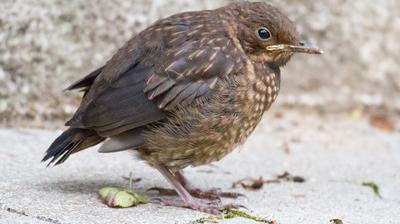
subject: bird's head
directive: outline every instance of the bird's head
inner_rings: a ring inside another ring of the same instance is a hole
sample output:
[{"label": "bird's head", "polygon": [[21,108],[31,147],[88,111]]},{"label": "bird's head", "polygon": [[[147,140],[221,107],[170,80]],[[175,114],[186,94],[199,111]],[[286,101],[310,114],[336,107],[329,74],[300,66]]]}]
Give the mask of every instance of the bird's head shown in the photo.
[{"label": "bird's head", "polygon": [[235,3],[229,6],[232,10],[234,18],[238,22],[237,31],[237,38],[240,42],[245,52],[250,56],[252,60],[269,64],[280,67],[286,64],[295,53],[322,54],[323,51],[303,41],[300,41],[299,35],[296,30],[295,26],[289,18],[278,9],[268,4],[261,2],[243,2],[241,3]]}]

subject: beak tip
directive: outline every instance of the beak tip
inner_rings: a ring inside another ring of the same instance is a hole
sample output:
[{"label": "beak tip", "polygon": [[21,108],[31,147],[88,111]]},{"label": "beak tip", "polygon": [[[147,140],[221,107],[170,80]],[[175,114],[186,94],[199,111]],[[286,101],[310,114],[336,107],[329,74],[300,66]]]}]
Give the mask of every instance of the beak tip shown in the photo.
[{"label": "beak tip", "polygon": [[315,52],[318,54],[324,54],[325,53],[324,50],[320,49],[319,49]]},{"label": "beak tip", "polygon": [[308,42],[304,40],[303,40],[299,42],[299,46],[303,48],[311,50],[307,53],[321,54],[324,54],[324,51],[323,50]]}]

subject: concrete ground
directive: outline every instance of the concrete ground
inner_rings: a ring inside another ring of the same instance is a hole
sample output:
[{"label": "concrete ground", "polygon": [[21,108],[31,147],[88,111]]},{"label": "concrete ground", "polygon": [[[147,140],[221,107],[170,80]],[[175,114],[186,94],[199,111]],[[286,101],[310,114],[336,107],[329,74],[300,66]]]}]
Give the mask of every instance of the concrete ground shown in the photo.
[{"label": "concrete ground", "polygon": [[[368,223],[381,224],[400,223],[400,131],[388,132],[371,126],[366,118],[352,119],[348,114],[332,115],[321,115],[304,111],[297,112],[289,111],[282,114],[275,111],[268,114],[247,142],[221,161],[212,165],[187,169],[186,174],[194,183],[203,188],[217,187],[225,190],[236,191],[247,195],[235,201],[248,207],[247,213],[268,217],[282,224],[314,223],[319,224],[330,223],[330,219],[340,219],[346,224],[355,224]],[[162,206],[155,204],[148,204],[126,209],[112,209],[105,206],[96,195],[97,190],[105,186],[127,187],[127,181],[122,178],[132,172],[134,177],[143,179],[133,185],[136,191],[146,194],[146,189],[156,186],[167,187],[167,182],[155,171],[142,162],[137,161],[127,152],[111,154],[98,154],[95,149],[85,151],[73,156],[63,165],[53,168],[46,168],[40,161],[45,149],[60,132],[51,130],[36,130],[0,129],[0,223],[76,224],[81,223],[146,223],[187,224],[208,215],[190,210]],[[249,191],[242,188],[231,189],[233,182],[246,177],[271,179],[285,171],[306,178],[304,183],[285,182],[266,184],[259,190]],[[363,182],[375,182],[379,187],[382,198],[375,195],[371,188],[362,185]],[[255,223],[250,220],[237,218],[222,221],[221,223]],[[225,203],[234,201],[224,199]]]}]

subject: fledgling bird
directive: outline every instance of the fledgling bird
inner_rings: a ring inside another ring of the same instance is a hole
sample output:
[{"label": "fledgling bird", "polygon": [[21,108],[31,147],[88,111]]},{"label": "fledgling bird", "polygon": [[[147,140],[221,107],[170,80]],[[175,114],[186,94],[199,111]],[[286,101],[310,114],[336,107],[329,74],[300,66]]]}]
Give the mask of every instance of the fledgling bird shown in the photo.
[{"label": "fledgling bird", "polygon": [[207,198],[217,198],[221,196],[235,197],[237,194],[212,191],[203,191],[192,186],[181,173],[186,166],[197,166],[210,163],[221,159],[246,140],[259,122],[263,114],[275,100],[280,88],[280,67],[286,64],[295,53],[305,53],[320,54],[321,50],[300,41],[294,25],[285,14],[269,4],[258,2],[240,2],[213,10],[180,13],[158,21],[132,38],[104,65],[71,85],[67,90],[84,89],[84,95],[80,106],[72,118],[65,124],[70,127],[56,139],[48,149],[43,161],[49,160],[56,165],[62,163],[72,154],[97,144],[104,142],[99,151],[108,152],[131,150],[137,151],[140,158],[158,170],[168,180],[183,202],[173,202],[163,201],[164,204],[184,207],[215,214],[230,205],[225,205],[205,203],[192,197]]}]

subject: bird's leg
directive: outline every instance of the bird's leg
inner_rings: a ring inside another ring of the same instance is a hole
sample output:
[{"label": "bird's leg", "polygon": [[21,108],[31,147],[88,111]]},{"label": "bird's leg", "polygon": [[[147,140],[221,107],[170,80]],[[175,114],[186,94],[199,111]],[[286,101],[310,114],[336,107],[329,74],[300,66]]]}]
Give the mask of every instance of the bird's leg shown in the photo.
[{"label": "bird's leg", "polygon": [[[200,188],[196,187],[192,184],[190,182],[183,174],[182,171],[178,171],[173,174],[176,178],[187,191],[193,196],[198,198],[214,200],[220,200],[222,196],[223,197],[228,198],[236,198],[240,196],[244,196],[245,195],[239,193],[233,192],[223,192],[218,189],[213,189],[206,191],[200,189]],[[177,193],[175,190],[157,187],[153,187],[148,190],[153,190],[157,191],[162,195],[176,195]]]},{"label": "bird's leg", "polygon": [[220,200],[221,197],[230,198],[236,198],[240,196],[244,196],[245,195],[239,193],[233,192],[223,192],[218,189],[212,189],[207,191],[201,190],[202,189],[196,187],[192,184],[190,182],[183,174],[182,171],[176,171],[175,174],[179,181],[187,191],[191,193],[194,197],[207,199],[216,200]]},{"label": "bird's leg", "polygon": [[169,169],[161,165],[155,166],[160,172],[167,180],[173,187],[183,202],[170,201],[164,200],[160,200],[163,205],[170,206],[189,208],[195,210],[212,214],[220,214],[222,210],[229,208],[237,208],[241,206],[231,204],[225,205],[221,205],[210,203],[206,203],[193,198],[190,194],[180,182],[178,177],[173,174]]}]

